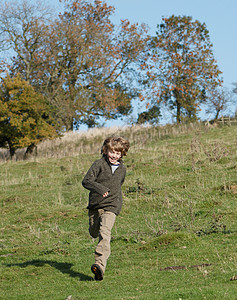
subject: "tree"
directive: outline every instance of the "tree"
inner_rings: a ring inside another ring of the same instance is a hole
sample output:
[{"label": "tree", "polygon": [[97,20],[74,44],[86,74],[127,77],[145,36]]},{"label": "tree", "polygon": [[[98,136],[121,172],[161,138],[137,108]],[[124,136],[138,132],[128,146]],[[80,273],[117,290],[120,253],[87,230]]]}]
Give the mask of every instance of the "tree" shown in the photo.
[{"label": "tree", "polygon": [[0,38],[1,50],[7,52],[8,56],[10,56],[9,66],[12,76],[14,76],[19,72],[20,72],[25,81],[33,85],[35,77],[42,66],[41,54],[45,43],[45,38],[48,34],[48,26],[52,18],[52,14],[48,6],[44,5],[40,2],[32,2],[25,0],[19,1],[4,2],[0,8],[0,31],[1,33]]},{"label": "tree", "polygon": [[51,123],[49,115],[49,107],[42,95],[35,92],[32,86],[18,76],[14,78],[7,77],[1,80],[0,89],[0,147],[4,147],[9,148],[11,159],[14,155],[17,148],[31,147],[44,139],[55,138],[58,134],[55,128]]},{"label": "tree", "polygon": [[228,104],[231,104],[233,100],[231,93],[226,88],[220,87],[215,87],[217,88],[209,89],[207,92],[207,113],[213,113],[213,109],[215,113],[214,120],[214,121],[218,120],[219,116],[220,116],[220,112],[225,110],[228,108]]},{"label": "tree", "polygon": [[54,53],[54,60],[49,60],[50,64],[46,69],[54,71],[49,73],[45,72],[46,76],[45,81],[49,83],[48,90],[53,103],[59,108],[63,106],[63,110],[59,109],[67,130],[71,130],[76,125],[83,123],[96,124],[96,120],[101,117],[108,119],[121,117],[128,114],[131,110],[131,100],[139,94],[138,87],[135,83],[136,79],[134,74],[138,75],[136,63],[139,64],[139,59],[146,56],[147,37],[145,28],[132,25],[127,21],[122,21],[119,28],[115,27],[110,20],[114,8],[100,1],[78,1],[69,2],[65,9],[64,13],[60,17],[54,27],[55,34],[51,34],[50,43],[50,53]]},{"label": "tree", "polygon": [[[233,83],[233,87],[234,86],[232,91],[233,91],[234,94],[237,94],[237,83]],[[236,103],[237,105],[236,96],[235,99],[233,99],[235,106],[235,116],[237,119],[237,107]]]},{"label": "tree", "polygon": [[181,122],[183,117],[188,117],[189,120],[195,120],[200,104],[206,102],[205,93],[206,89],[220,85],[221,81],[219,77],[221,73],[214,58],[208,30],[204,22],[202,25],[199,21],[193,21],[191,16],[176,16],[172,15],[171,17],[162,19],[162,22],[158,27],[157,35],[152,39],[152,58],[156,71],[156,75],[150,78],[153,80],[158,80],[157,89],[154,89],[154,95],[158,98],[158,102],[167,104],[171,110],[175,112],[177,123]]},{"label": "tree", "polygon": [[159,120],[159,118],[161,115],[160,111],[160,107],[156,104],[156,105],[151,106],[148,110],[143,112],[138,115],[137,124],[141,124],[148,123],[153,125],[158,124]]},{"label": "tree", "polygon": [[[11,44],[17,55],[12,61],[11,68],[12,74],[19,72],[24,75],[24,79],[28,81],[38,91],[48,98],[55,109],[54,114],[56,120],[60,120],[67,130],[71,130],[82,123],[97,124],[97,120],[101,117],[108,119],[121,117],[131,112],[131,98],[142,96],[142,88],[137,84],[140,75],[138,71],[141,65],[146,62],[148,36],[145,25],[130,24],[127,20],[121,21],[120,27],[114,26],[110,19],[114,12],[114,8],[101,1],[96,0],[92,1],[81,0],[71,1],[64,0],[64,11],[56,18],[46,22],[42,20],[47,15],[42,15],[42,19],[37,21],[38,12],[31,10],[32,14],[28,15],[28,10],[15,9],[14,15],[22,20],[14,32],[7,22],[1,23],[5,33],[8,37],[13,36]],[[26,37],[19,48],[14,42],[18,36],[23,36],[23,31]],[[6,21],[10,12],[6,8],[2,17]],[[27,67],[26,56],[30,65],[35,67]],[[26,26],[23,20],[28,19]],[[32,38],[37,36],[35,32],[39,34],[37,39]]]}]

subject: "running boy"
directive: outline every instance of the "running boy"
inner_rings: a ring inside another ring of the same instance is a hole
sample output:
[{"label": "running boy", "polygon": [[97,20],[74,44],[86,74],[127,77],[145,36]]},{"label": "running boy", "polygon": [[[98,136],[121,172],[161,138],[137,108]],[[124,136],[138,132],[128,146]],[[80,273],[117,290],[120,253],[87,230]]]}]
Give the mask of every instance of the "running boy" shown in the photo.
[{"label": "running boy", "polygon": [[89,169],[82,182],[83,187],[90,191],[89,196],[88,212],[89,218],[89,233],[94,238],[100,237],[95,252],[95,263],[91,267],[92,272],[95,274],[95,280],[103,280],[107,261],[110,255],[110,249],[111,231],[115,222],[116,216],[120,213],[122,206],[122,194],[121,187],[124,181],[126,173],[126,169],[121,158],[126,155],[129,149],[129,142],[121,137],[113,137],[113,136],[106,139],[103,144],[101,151],[102,157],[98,160],[95,161]]}]

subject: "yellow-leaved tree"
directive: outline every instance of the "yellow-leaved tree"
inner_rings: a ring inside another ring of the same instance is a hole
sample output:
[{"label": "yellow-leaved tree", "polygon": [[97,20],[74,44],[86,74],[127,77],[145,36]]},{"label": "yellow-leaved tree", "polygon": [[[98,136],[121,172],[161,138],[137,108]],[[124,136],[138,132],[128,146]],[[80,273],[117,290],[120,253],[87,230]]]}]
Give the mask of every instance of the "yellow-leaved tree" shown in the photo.
[{"label": "yellow-leaved tree", "polygon": [[11,159],[14,155],[16,150],[20,148],[25,148],[30,149],[44,139],[49,139],[57,137],[59,134],[56,129],[50,118],[50,108],[43,96],[40,94],[35,92],[34,88],[25,81],[21,79],[20,74],[13,78],[12,79],[9,75],[1,79],[0,86],[0,147],[9,148]]}]

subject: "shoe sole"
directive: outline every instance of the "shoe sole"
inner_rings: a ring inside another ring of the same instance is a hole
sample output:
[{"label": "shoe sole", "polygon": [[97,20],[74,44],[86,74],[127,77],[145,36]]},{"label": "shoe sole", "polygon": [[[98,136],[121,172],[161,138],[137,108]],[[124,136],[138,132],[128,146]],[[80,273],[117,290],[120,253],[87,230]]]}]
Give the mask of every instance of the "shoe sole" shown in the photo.
[{"label": "shoe sole", "polygon": [[95,276],[95,280],[99,281],[103,280],[103,277],[102,272],[99,266],[94,264],[93,266],[92,264],[91,271],[93,272]]}]

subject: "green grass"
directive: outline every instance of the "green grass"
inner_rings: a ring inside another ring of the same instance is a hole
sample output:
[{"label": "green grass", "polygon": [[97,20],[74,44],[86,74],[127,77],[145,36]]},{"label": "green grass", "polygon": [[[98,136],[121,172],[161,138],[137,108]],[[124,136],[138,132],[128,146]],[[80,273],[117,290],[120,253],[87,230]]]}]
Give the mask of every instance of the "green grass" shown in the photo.
[{"label": "green grass", "polygon": [[114,226],[111,243],[112,251],[103,282],[94,282],[90,267],[94,260],[93,253],[97,242],[89,238],[87,210],[88,193],[81,185],[82,178],[93,161],[100,157],[99,153],[81,154],[77,156],[60,158],[42,158],[31,161],[3,162],[0,166],[0,205],[1,209],[0,250],[0,299],[58,299],[183,299],[236,299],[237,290],[236,281],[230,279],[237,274],[237,228],[236,224],[237,176],[237,126],[208,129],[201,127],[174,135],[171,131],[159,137],[153,129],[152,134],[143,130],[144,140],[139,132],[139,143],[134,143],[137,138],[133,137],[132,146],[125,160],[127,167],[127,176],[123,187],[124,199],[123,209]]}]

